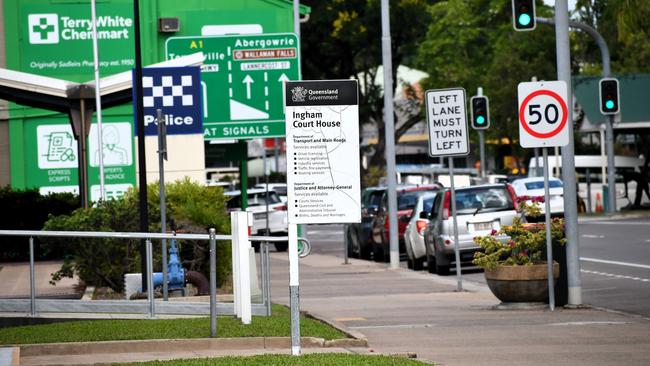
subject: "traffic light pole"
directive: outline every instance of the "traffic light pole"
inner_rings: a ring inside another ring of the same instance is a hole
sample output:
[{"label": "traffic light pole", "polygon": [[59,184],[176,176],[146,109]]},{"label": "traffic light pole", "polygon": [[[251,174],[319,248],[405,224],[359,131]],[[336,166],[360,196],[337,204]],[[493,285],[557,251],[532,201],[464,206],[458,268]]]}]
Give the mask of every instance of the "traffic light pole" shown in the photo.
[{"label": "traffic light pole", "polygon": [[[615,167],[614,144],[614,135],[613,128],[614,116],[608,114],[605,126],[605,141],[608,167],[607,172],[608,194],[608,212],[613,215],[616,211]],[[580,29],[589,35],[597,44],[601,52],[601,56],[603,67],[602,74],[604,78],[610,77],[611,73],[610,60],[610,53],[605,39],[592,27],[586,24],[574,21],[568,21],[568,25],[573,28]],[[537,18],[538,22],[546,24],[555,24],[554,19],[542,18]]]},{"label": "traffic light pole", "polygon": [[[566,246],[568,285],[568,305],[582,305],[582,296],[579,255],[579,244],[577,210],[577,199],[575,165],[574,142],[572,108],[568,108],[569,134],[569,144],[562,148],[562,179],[566,188],[564,192],[564,212],[567,242]],[[569,19],[568,5],[567,0],[555,0],[555,13],[556,53],[558,79],[566,82],[569,91],[573,90],[572,86],[570,62]],[[572,106],[572,93],[568,92],[567,106]],[[540,18],[536,19],[541,22]]]},{"label": "traffic light pole", "polygon": [[[485,148],[484,130],[478,130],[479,138],[480,161],[480,168],[481,180],[485,183],[487,178],[486,173]],[[477,91],[477,96],[483,96],[483,88],[478,86]]]}]

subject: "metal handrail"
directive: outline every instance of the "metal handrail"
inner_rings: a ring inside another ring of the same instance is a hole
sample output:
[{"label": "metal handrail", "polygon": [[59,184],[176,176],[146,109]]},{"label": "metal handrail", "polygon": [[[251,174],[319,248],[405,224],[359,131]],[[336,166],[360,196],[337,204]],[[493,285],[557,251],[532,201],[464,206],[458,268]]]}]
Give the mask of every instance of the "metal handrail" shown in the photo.
[{"label": "metal handrail", "polygon": [[[110,238],[133,239],[175,239],[198,240],[210,240],[211,238],[209,234],[164,233],[122,232],[102,232],[80,231],[62,231],[30,230],[0,230],[0,236],[16,236],[39,237],[73,237],[96,238]],[[289,237],[253,236],[249,236],[249,241],[259,241],[278,242],[287,241]],[[220,241],[231,240],[232,235],[215,235],[214,239]]]}]

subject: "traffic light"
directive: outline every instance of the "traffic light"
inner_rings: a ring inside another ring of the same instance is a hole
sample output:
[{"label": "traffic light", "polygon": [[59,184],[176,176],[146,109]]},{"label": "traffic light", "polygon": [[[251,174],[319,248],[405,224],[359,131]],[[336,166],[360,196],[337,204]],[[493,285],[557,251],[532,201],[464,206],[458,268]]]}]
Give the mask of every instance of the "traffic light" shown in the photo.
[{"label": "traffic light", "polygon": [[479,130],[483,130],[489,128],[490,123],[489,116],[489,102],[487,96],[474,96],[470,99],[471,109],[471,124],[473,129]]},{"label": "traffic light", "polygon": [[513,26],[516,31],[527,31],[534,30],[536,26],[535,5],[535,0],[512,0],[513,18]]},{"label": "traffic light", "polygon": [[600,109],[601,113],[605,115],[613,115],[619,113],[620,109],[619,98],[619,83],[617,79],[609,78],[605,79],[601,79],[599,83]]}]

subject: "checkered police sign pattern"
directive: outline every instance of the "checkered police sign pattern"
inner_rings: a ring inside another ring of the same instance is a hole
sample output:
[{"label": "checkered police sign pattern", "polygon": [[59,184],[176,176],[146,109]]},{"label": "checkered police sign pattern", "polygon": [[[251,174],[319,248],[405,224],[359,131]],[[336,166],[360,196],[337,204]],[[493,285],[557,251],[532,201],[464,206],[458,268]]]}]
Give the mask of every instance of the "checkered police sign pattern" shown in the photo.
[{"label": "checkered police sign pattern", "polygon": [[161,109],[164,117],[166,118],[167,134],[171,135],[186,134],[203,134],[201,100],[202,90],[199,67],[167,67],[165,68],[144,68],[142,81],[143,89],[143,97],[145,135],[157,135],[157,110]]},{"label": "checkered police sign pattern", "polygon": [[150,77],[143,77],[143,103],[144,107],[153,107],[156,105],[161,105],[165,107],[172,107],[176,105],[188,106],[192,106],[194,102],[193,95],[191,94],[193,82],[191,75],[184,75],[179,77],[169,76],[163,76],[158,78]]}]

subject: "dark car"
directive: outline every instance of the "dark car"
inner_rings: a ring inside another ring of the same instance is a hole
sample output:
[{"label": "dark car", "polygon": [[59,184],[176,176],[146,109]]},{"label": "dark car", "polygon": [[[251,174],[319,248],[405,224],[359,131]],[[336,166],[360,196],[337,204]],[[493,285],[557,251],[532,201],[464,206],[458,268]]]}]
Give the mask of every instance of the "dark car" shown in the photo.
[{"label": "dark car", "polygon": [[379,204],[386,188],[384,187],[370,187],[363,190],[361,197],[362,212],[361,213],[361,223],[345,224],[345,235],[346,245],[349,257],[365,259],[370,259],[372,252],[372,245],[371,241],[372,229],[372,222],[378,210]]},{"label": "dark car", "polygon": [[[412,215],[419,196],[425,192],[436,191],[443,187],[439,184],[402,187],[397,189],[397,213],[398,227],[399,249],[400,255],[406,253],[404,242],[404,233]],[[390,259],[389,234],[388,197],[388,192],[384,191],[377,212],[372,223],[372,248],[374,260],[379,262],[383,261],[387,263]]]}]

